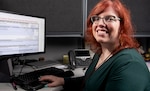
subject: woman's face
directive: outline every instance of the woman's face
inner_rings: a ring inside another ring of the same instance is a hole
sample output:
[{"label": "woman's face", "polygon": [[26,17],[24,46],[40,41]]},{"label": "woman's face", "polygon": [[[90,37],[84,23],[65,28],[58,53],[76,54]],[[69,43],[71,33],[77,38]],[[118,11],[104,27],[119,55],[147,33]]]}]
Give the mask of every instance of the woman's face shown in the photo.
[{"label": "woman's face", "polygon": [[[96,41],[100,43],[101,45],[106,44],[114,44],[118,43],[117,44],[119,43],[119,39],[120,25],[120,18],[118,18],[117,14],[112,7],[108,7],[105,11],[96,16],[94,16],[93,21],[92,30],[94,38],[95,36]],[[92,18],[91,19],[92,21]]]}]

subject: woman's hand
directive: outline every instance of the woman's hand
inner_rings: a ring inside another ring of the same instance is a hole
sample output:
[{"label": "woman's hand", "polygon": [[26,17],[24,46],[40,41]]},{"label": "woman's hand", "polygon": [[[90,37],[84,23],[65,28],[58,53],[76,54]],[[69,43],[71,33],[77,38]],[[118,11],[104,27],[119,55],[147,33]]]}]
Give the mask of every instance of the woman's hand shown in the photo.
[{"label": "woman's hand", "polygon": [[44,75],[46,76],[41,76],[39,80],[40,81],[49,81],[51,82],[46,85],[49,87],[53,87],[60,86],[64,85],[64,78],[51,75]]}]

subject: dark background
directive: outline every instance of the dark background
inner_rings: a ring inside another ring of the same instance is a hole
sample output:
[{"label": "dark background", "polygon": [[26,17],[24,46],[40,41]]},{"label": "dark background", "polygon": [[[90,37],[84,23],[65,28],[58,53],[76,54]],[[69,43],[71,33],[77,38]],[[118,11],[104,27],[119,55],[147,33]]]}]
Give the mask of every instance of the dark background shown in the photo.
[{"label": "dark background", "polygon": [[[133,23],[136,29],[136,37],[138,37],[149,36],[150,34],[150,0],[121,0],[126,6],[130,11]],[[86,13],[89,13],[90,9],[100,0],[88,0],[88,5],[87,9],[88,7],[88,12]]]},{"label": "dark background", "polygon": [[14,12],[19,14],[23,14],[27,15],[36,16],[45,17],[46,19],[46,34],[49,35],[77,35],[82,36],[83,34],[83,4],[82,0],[0,0],[0,9],[3,10]]}]

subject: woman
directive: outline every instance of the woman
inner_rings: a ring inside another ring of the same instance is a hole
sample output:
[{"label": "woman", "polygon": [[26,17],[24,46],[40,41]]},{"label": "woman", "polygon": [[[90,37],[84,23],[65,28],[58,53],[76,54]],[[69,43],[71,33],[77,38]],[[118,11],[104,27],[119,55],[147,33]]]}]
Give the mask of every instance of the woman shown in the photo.
[{"label": "woman", "polygon": [[94,58],[93,56],[93,61],[87,70],[84,77],[72,78],[61,78],[53,76],[45,76],[41,77],[40,81],[47,80],[53,81],[52,82],[47,85],[50,87],[63,85],[64,89],[64,90],[71,91],[125,91],[150,91],[150,74],[148,69],[145,63],[143,58],[137,50],[139,46],[138,42],[130,35],[134,35],[134,30],[131,21],[129,12],[122,3],[118,0],[101,0],[92,10],[88,18],[87,23],[86,40],[87,42],[95,53]]}]

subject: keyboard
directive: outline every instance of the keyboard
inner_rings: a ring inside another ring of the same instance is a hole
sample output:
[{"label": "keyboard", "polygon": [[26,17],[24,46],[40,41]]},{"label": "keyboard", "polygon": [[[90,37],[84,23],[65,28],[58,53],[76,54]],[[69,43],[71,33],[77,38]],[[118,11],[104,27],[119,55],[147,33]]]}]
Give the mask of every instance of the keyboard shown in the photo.
[{"label": "keyboard", "polygon": [[32,72],[26,73],[22,75],[20,75],[16,77],[13,78],[14,82],[22,88],[28,91],[31,91],[29,90],[33,91],[43,88],[45,84],[41,82],[40,82],[38,78],[41,76],[46,75],[54,75],[60,77],[69,77],[74,76],[74,73],[71,71],[65,71],[61,69],[54,67],[49,67],[51,68],[40,69],[42,70],[37,70]]}]

